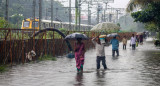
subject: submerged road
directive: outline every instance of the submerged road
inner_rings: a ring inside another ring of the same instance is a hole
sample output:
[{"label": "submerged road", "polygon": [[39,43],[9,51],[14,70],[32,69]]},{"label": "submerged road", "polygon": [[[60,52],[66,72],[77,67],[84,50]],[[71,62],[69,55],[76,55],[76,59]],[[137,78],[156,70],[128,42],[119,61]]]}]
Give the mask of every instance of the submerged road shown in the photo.
[{"label": "submerged road", "polygon": [[132,50],[128,43],[127,48],[127,50],[123,50],[122,47],[122,43],[120,43],[120,55],[121,56],[112,58],[112,51],[111,46],[105,48],[106,50],[106,62],[108,69],[109,70],[104,71],[102,65],[100,71],[96,71],[96,56],[95,51],[96,50],[92,49],[86,52],[85,57],[84,73],[82,74],[77,74],[76,68],[75,65],[75,59],[69,59],[65,57],[59,58],[57,58],[57,61],[44,61],[36,63],[29,63],[12,67],[8,72],[2,73],[0,75],[0,86],[160,86],[160,49],[156,48],[151,40],[151,38],[148,38],[144,43],[143,45],[139,45],[136,49],[137,50]]}]

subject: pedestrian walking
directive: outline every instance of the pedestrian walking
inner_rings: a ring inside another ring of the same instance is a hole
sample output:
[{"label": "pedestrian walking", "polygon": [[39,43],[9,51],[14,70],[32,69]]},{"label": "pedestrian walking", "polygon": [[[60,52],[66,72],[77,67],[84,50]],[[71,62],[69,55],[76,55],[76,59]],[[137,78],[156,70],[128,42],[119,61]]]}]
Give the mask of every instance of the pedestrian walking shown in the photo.
[{"label": "pedestrian walking", "polygon": [[142,46],[143,42],[143,35],[140,35],[139,40],[141,41],[139,41]]},{"label": "pedestrian walking", "polygon": [[138,47],[139,42],[140,38],[139,40],[140,36],[138,35],[136,35],[136,47]]},{"label": "pedestrian walking", "polygon": [[81,41],[82,39],[81,38],[77,38],[77,41],[74,46],[75,58],[76,62],[77,72],[83,72],[84,59],[85,49],[85,44]]},{"label": "pedestrian walking", "polygon": [[115,51],[117,54],[118,57],[119,55],[119,42],[116,38],[116,36],[114,36],[112,40],[111,39],[110,44],[112,44],[112,56],[115,57]]},{"label": "pedestrian walking", "polygon": [[133,33],[130,41],[130,46],[132,46],[132,50],[135,50],[136,46],[136,37],[134,35]]},{"label": "pedestrian walking", "polygon": [[125,49],[126,51],[127,39],[125,35],[123,39],[122,38],[123,45],[123,49]]},{"label": "pedestrian walking", "polygon": [[101,43],[100,40],[99,36],[98,36],[94,38],[93,37],[92,41],[95,46],[96,50],[97,59],[96,60],[97,66],[97,70],[100,69],[100,63],[102,60],[102,64],[104,68],[104,69],[108,69],[107,68],[106,62],[105,57],[106,59],[105,54],[105,48],[104,50],[105,44]]}]

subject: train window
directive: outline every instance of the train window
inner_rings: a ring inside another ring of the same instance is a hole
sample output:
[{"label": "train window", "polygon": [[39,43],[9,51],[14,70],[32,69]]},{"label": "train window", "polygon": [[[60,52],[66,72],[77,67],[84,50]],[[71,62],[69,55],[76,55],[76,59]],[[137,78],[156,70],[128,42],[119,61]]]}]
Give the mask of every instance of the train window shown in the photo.
[{"label": "train window", "polygon": [[29,21],[25,21],[23,24],[23,27],[29,27]]},{"label": "train window", "polygon": [[43,22],[43,27],[46,28],[46,24],[44,23]]},{"label": "train window", "polygon": [[49,27],[51,27],[51,23],[49,23]]},{"label": "train window", "polygon": [[35,24],[35,27],[38,27],[38,23],[39,22],[36,21],[32,22],[33,28],[34,26]]}]

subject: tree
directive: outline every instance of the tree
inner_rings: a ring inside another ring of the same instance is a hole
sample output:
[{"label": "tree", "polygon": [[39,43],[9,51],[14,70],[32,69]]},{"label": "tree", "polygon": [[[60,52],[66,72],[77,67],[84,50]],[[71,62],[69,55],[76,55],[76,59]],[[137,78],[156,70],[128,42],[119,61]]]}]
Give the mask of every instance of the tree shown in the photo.
[{"label": "tree", "polygon": [[131,15],[135,20],[135,22],[139,22],[137,21],[148,24],[152,24],[153,27],[153,24],[158,27],[158,31],[160,31],[160,3],[150,3],[152,4],[148,4],[148,7],[142,11],[138,11],[138,12],[131,13]]},{"label": "tree", "polygon": [[138,8],[143,9],[147,7],[149,5],[147,4],[153,3],[160,2],[160,0],[130,0],[126,9],[127,12],[131,12],[135,9]]},{"label": "tree", "polygon": [[[159,35],[160,33],[160,2],[155,3],[154,1],[153,3],[149,3],[146,7],[146,8],[141,11],[135,12],[131,14],[132,16],[135,20],[135,22],[139,22],[138,21],[146,24],[146,28],[149,30],[155,31],[159,32]],[[160,35],[159,36],[160,39]]]}]

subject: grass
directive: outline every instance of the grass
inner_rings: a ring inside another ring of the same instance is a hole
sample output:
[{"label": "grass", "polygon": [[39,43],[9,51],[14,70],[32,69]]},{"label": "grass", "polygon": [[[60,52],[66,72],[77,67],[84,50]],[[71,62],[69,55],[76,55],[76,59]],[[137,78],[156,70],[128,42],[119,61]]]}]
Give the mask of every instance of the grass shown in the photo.
[{"label": "grass", "polygon": [[8,67],[5,65],[0,65],[0,73],[2,73],[8,70],[6,68]]},{"label": "grass", "polygon": [[40,61],[50,60],[55,61],[57,60],[55,56],[54,58],[52,55],[45,55],[39,58]]}]

